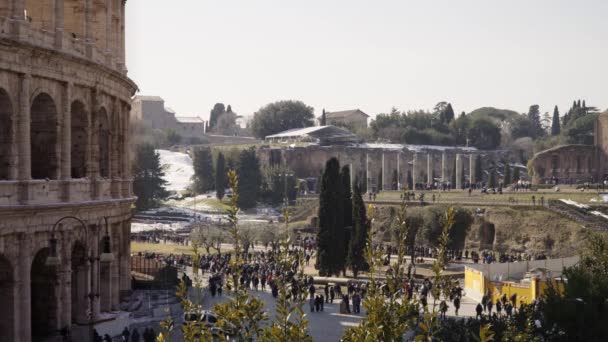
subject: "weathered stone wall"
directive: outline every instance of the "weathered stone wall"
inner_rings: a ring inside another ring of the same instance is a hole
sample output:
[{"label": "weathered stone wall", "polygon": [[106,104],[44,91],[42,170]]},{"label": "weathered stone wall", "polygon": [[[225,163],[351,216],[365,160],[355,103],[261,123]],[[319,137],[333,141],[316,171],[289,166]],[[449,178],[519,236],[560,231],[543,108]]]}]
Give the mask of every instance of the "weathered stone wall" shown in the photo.
[{"label": "weathered stone wall", "polygon": [[565,145],[550,149],[536,154],[532,161],[532,165],[534,170],[533,181],[536,184],[550,184],[555,181],[559,183],[571,183],[590,182],[597,181],[597,176],[599,168],[599,162],[597,158],[597,147],[589,145]]},{"label": "weathered stone wall", "polygon": [[[129,113],[136,86],[126,75],[124,64],[124,1],[21,0],[0,1],[0,269],[2,286],[0,318],[1,340],[28,342],[34,337],[46,336],[74,323],[87,323],[87,311],[97,320],[101,311],[119,310],[119,295],[130,290],[130,254],[129,245],[131,206],[134,201],[130,168],[129,131]],[[110,238],[113,260],[103,264],[99,257],[103,251],[101,242],[106,234]],[[46,266],[54,240],[60,263],[57,267]],[[54,224],[68,215],[82,219],[85,227],[76,219],[65,219],[52,231]]]}]

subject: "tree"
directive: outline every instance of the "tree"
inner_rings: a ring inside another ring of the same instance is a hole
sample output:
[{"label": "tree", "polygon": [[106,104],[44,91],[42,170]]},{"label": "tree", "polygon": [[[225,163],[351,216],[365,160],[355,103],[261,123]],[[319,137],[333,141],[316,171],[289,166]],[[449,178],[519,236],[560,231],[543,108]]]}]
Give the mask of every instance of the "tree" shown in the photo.
[{"label": "tree", "polygon": [[506,161],[505,160],[504,167],[504,185],[507,186],[512,183],[511,176],[511,169],[510,164]]},{"label": "tree", "polygon": [[343,241],[344,219],[343,211],[344,207],[342,184],[340,180],[340,166],[337,158],[332,158],[327,161],[322,177],[320,193],[318,218],[319,222],[319,228],[317,236],[317,258],[315,267],[319,270],[319,275],[326,276],[338,274],[342,269],[340,262],[337,258],[343,253],[344,249]]},{"label": "tree", "polygon": [[518,182],[520,179],[520,169],[518,167],[514,167],[513,178],[513,182]]},{"label": "tree", "polygon": [[408,170],[407,173],[407,186],[409,190],[414,190],[414,186],[413,181],[411,170]]},{"label": "tree", "polygon": [[451,103],[447,103],[447,104],[444,109],[440,112],[440,119],[443,124],[447,125],[449,124],[453,121],[455,116]]},{"label": "tree", "polygon": [[193,151],[193,163],[194,173],[193,177],[194,185],[194,189],[196,193],[201,194],[214,189],[215,181],[213,174],[213,163],[211,150],[207,146],[202,148],[198,148]]},{"label": "tree", "polygon": [[341,190],[343,201],[343,224],[344,228],[342,233],[344,250],[338,257],[338,260],[344,274],[345,273],[349,244],[352,235],[353,227],[353,202],[352,198],[350,168],[346,165],[344,165],[341,170],[340,179],[341,177]]},{"label": "tree", "polygon": [[159,202],[167,197],[168,193],[165,188],[167,182],[164,178],[165,174],[163,168],[160,163],[160,155],[155,151],[153,146],[149,144],[142,144],[137,147],[133,169],[134,180],[133,183],[133,191],[137,197],[136,206],[138,210],[144,210],[158,206]]},{"label": "tree", "polygon": [[262,139],[269,135],[275,134],[287,130],[312,126],[314,117],[313,108],[300,101],[293,101],[289,100],[271,103],[261,108],[255,113],[251,123],[252,134],[256,137]]},{"label": "tree", "polygon": [[383,168],[381,167],[378,174],[378,178],[377,192],[383,191],[384,190],[383,185]]},{"label": "tree", "polygon": [[321,118],[320,122],[320,126],[326,126],[327,123],[326,118],[326,113],[325,109],[323,109]]},{"label": "tree", "polygon": [[227,178],[225,166],[225,159],[223,153],[219,151],[216,161],[216,173],[215,171],[216,181],[215,186],[216,192],[216,196],[220,201],[224,198],[225,189],[227,185]]},{"label": "tree", "polygon": [[475,166],[475,171],[474,169],[475,174],[475,178],[477,182],[481,182],[483,177],[482,166],[482,162],[481,155],[479,154],[476,155]]},{"label": "tree", "polygon": [[551,130],[551,135],[556,136],[554,135],[559,135],[561,130],[560,125],[560,120],[558,106],[556,105],[554,109],[552,121]]},{"label": "tree", "polygon": [[540,114],[539,105],[531,105],[528,112],[528,117],[532,124],[532,136],[533,138],[537,137],[542,136],[546,133],[545,132],[542,127]]},{"label": "tree", "polygon": [[356,181],[354,187],[352,199],[352,215],[353,227],[350,242],[348,248],[347,264],[351,269],[355,278],[358,276],[359,271],[364,271],[367,267],[364,254],[369,228],[369,223],[367,219],[365,204],[362,197],[360,186],[358,181]]},{"label": "tree", "polygon": [[254,207],[258,200],[260,190],[262,175],[260,168],[260,163],[254,147],[248,149],[242,150],[239,157],[239,165],[238,170],[240,189],[240,194],[238,204],[239,208],[245,210]]},{"label": "tree", "polygon": [[217,122],[219,118],[222,114],[226,112],[225,105],[222,103],[216,103],[213,108],[210,112],[209,127],[208,127],[211,131],[215,130]]},{"label": "tree", "polygon": [[497,148],[500,144],[501,138],[501,131],[499,127],[494,122],[489,119],[485,118],[479,118],[473,120],[471,124],[471,128],[469,132],[469,136],[471,139],[471,144],[479,149],[484,150],[493,150]]},{"label": "tree", "polygon": [[182,141],[182,137],[179,133],[172,129],[168,129],[166,132],[167,138],[167,142],[171,145],[177,145]]},{"label": "tree", "polygon": [[497,186],[496,174],[496,170],[495,167],[492,167],[490,171],[490,173],[488,183],[488,187],[491,188],[496,188]]},{"label": "tree", "polygon": [[394,190],[399,190],[398,188],[399,180],[399,176],[397,172],[397,170],[393,170],[392,181],[391,183],[392,187],[391,189]]}]

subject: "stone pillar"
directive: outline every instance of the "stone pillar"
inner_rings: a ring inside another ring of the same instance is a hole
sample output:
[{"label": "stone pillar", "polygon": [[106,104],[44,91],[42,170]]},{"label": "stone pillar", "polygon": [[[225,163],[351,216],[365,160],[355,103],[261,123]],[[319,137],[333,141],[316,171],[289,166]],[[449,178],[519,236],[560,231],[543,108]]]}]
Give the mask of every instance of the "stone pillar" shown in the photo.
[{"label": "stone pillar", "polygon": [[58,286],[56,287],[58,296],[56,297],[58,302],[57,309],[57,328],[60,329],[66,326],[71,326],[72,322],[72,315],[71,280],[71,262],[70,253],[68,251],[72,245],[70,237],[69,239],[70,232],[61,231],[59,240],[61,245],[61,256],[62,264],[58,269]]},{"label": "stone pillar", "polygon": [[64,22],[64,0],[55,0],[55,16],[54,14],[55,20],[55,48],[59,50],[62,49],[63,42]]},{"label": "stone pillar", "polygon": [[427,153],[427,182],[428,184],[432,184],[434,180],[433,179],[433,174],[432,176],[433,170],[432,159],[432,155],[431,153]]},{"label": "stone pillar", "polygon": [[31,272],[30,272],[32,260],[30,253],[31,239],[23,234],[19,236],[19,254],[18,267],[15,273],[16,277],[16,281],[15,283],[18,288],[18,296],[15,297],[16,307],[15,316],[19,322],[18,330],[14,333],[21,342],[27,342],[31,341]]},{"label": "stone pillar", "polygon": [[446,173],[447,160],[447,156],[445,151],[443,151],[442,155],[441,174],[441,179],[443,183],[445,183],[447,179],[446,177],[447,171]]},{"label": "stone pillar", "polygon": [[456,175],[456,182],[455,189],[461,189],[462,187],[461,176],[462,178],[462,163],[461,154],[457,153],[459,154],[456,154],[456,171],[455,169]]},{"label": "stone pillar", "polygon": [[17,138],[19,158],[19,180],[31,180],[31,165],[30,132],[30,97],[31,75],[27,74],[21,75],[20,83],[19,106],[19,125],[17,134]]},{"label": "stone pillar", "polygon": [[59,112],[59,114],[62,118],[63,125],[61,137],[61,166],[60,179],[65,180],[69,180],[71,177],[71,92],[72,84],[66,82],[63,87],[62,106]]},{"label": "stone pillar", "polygon": [[475,155],[473,154],[469,154],[469,181],[471,186],[476,182],[475,175]]},{"label": "stone pillar", "polygon": [[16,39],[22,39],[24,34],[23,29],[25,22],[26,24],[24,10],[25,12],[25,0],[12,0],[12,13],[11,18],[12,16],[11,24],[10,28],[12,36]]},{"label": "stone pillar", "polygon": [[87,58],[92,58],[93,56],[94,39],[93,38],[93,31],[92,27],[93,23],[93,0],[85,0],[85,52]]},{"label": "stone pillar", "polygon": [[371,185],[371,179],[369,169],[369,155],[370,154],[366,153],[366,177],[367,191],[368,193],[372,192]]},{"label": "stone pillar", "polygon": [[414,188],[410,190],[415,190],[416,188],[416,177],[417,179],[416,172],[416,167],[418,156],[418,155],[415,151],[414,153],[412,163],[412,188]]},{"label": "stone pillar", "polygon": [[94,232],[95,237],[92,241],[90,253],[94,256],[93,261],[89,266],[90,273],[87,278],[87,293],[93,295],[93,300],[91,313],[93,320],[100,316],[101,308],[101,293],[99,274],[100,276],[100,263],[99,259],[100,251],[100,235],[102,232],[101,226],[96,227],[92,224],[89,231]]},{"label": "stone pillar", "polygon": [[125,1],[121,0],[120,11],[120,23],[121,21],[120,28],[121,32],[120,33],[120,64],[123,72],[125,73],[127,72],[126,65],[126,55],[125,32],[125,24],[126,20],[125,13]]},{"label": "stone pillar", "polygon": [[401,182],[400,165],[400,158],[401,152],[400,150],[397,154],[397,190],[400,191],[401,189]]}]

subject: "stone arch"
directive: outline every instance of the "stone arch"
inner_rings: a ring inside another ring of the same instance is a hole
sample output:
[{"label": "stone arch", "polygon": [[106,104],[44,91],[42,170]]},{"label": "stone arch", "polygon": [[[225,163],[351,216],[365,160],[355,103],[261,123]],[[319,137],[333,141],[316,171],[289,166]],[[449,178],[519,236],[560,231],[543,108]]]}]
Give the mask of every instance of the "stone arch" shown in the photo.
[{"label": "stone arch", "polygon": [[12,153],[11,149],[13,136],[12,119],[12,115],[13,111],[10,99],[7,93],[0,87],[0,180],[6,180],[10,178],[11,157]]},{"label": "stone arch", "polygon": [[84,39],[86,35],[85,30],[86,23],[85,18],[85,1],[79,0],[64,0],[64,32],[66,36],[71,37],[75,39]]},{"label": "stone arch", "polygon": [[99,151],[98,155],[99,159],[99,173],[101,177],[106,178],[110,178],[110,123],[107,112],[104,108],[100,108],[98,115],[98,145]]},{"label": "stone arch", "polygon": [[55,103],[48,93],[41,93],[35,97],[32,104],[31,111],[30,139],[31,147],[31,174],[33,179],[57,179],[58,158],[57,157],[58,130],[57,111]]},{"label": "stone arch", "polygon": [[54,4],[55,0],[25,0],[25,6],[24,8],[27,15],[26,20],[29,21],[32,28],[37,29],[45,30],[53,33],[55,29],[54,24],[54,16],[55,9]]},{"label": "stone arch", "polygon": [[71,178],[84,178],[87,173],[87,165],[86,165],[88,145],[88,129],[89,125],[88,120],[88,114],[83,103],[79,101],[74,101],[71,105]]},{"label": "stone arch", "polygon": [[2,336],[8,341],[12,341],[14,338],[14,326],[15,322],[14,317],[15,316],[14,309],[14,280],[13,269],[9,260],[0,253],[0,303],[3,303],[0,306],[0,332],[2,332]]},{"label": "stone arch", "polygon": [[56,270],[52,267],[46,266],[45,263],[50,252],[49,248],[42,248],[36,254],[33,260],[31,270],[31,325],[32,341],[41,341],[50,335],[56,332],[58,323],[56,288],[57,276]]},{"label": "stone arch", "polygon": [[87,323],[87,314],[89,289],[87,284],[89,268],[87,262],[87,250],[83,243],[77,240],[72,249],[71,260],[71,297],[72,313],[71,315],[73,323],[78,323],[83,324]]}]

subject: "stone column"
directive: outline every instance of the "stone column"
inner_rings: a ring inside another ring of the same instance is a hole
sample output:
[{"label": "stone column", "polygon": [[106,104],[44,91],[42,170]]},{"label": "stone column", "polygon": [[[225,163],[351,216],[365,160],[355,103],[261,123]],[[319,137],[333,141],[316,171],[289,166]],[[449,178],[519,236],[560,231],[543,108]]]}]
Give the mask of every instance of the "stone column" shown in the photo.
[{"label": "stone column", "polygon": [[447,179],[446,176],[447,156],[445,151],[443,151],[442,155],[441,174],[441,181],[445,183]]},{"label": "stone column", "polygon": [[55,48],[59,50],[62,49],[63,42],[64,22],[64,0],[55,0]]},{"label": "stone column", "polygon": [[71,262],[70,254],[68,251],[72,245],[72,239],[69,238],[70,232],[61,231],[59,239],[61,246],[61,256],[62,264],[58,269],[58,286],[56,287],[58,296],[57,297],[57,328],[60,329],[66,326],[71,326],[72,322],[72,316],[71,279]]},{"label": "stone column", "polygon": [[63,126],[61,137],[61,175],[60,179],[65,180],[71,179],[71,92],[72,84],[66,82],[63,86],[62,107],[58,114],[62,116]]},{"label": "stone column", "polygon": [[459,154],[456,154],[456,171],[455,169],[456,175],[456,182],[455,189],[461,189],[462,187],[461,176],[462,178],[462,163],[461,154],[457,153]]},{"label": "stone column", "polygon": [[414,153],[412,163],[412,188],[414,188],[410,190],[415,190],[416,188],[416,177],[417,179],[416,172],[416,167],[418,156],[418,155],[415,151]]},{"label": "stone column", "polygon": [[475,183],[476,182],[475,175],[475,155],[473,154],[469,154],[469,181],[471,185]]},{"label": "stone column", "polygon": [[25,0],[12,0],[12,13],[11,17],[12,17],[10,28],[12,36],[17,39],[22,39],[23,31],[23,26],[26,22],[24,13],[25,9]]},{"label": "stone column", "polygon": [[369,155],[370,154],[366,153],[366,177],[367,191],[368,193],[372,192],[371,185],[371,179],[369,169]]},{"label": "stone column", "polygon": [[433,170],[432,159],[432,155],[431,153],[427,153],[427,182],[428,184],[432,184],[433,182],[433,175],[432,177]]},{"label": "stone column", "polygon": [[401,182],[400,165],[400,158],[401,152],[400,150],[397,154],[397,190],[400,191],[401,187]]},{"label": "stone column", "polygon": [[126,68],[126,56],[125,33],[125,24],[126,20],[125,13],[125,4],[126,0],[121,0],[120,11],[120,23],[121,21],[120,28],[121,32],[120,33],[120,64],[122,71],[126,73],[127,69]]},{"label": "stone column", "polygon": [[92,247],[90,253],[94,256],[93,261],[89,266],[90,273],[87,278],[87,294],[93,294],[93,301],[91,310],[91,314],[94,320],[100,315],[101,309],[100,300],[101,302],[101,294],[99,281],[100,269],[100,263],[99,259],[100,253],[100,235],[102,232],[101,226],[90,225],[90,231],[95,234],[91,244]]},{"label": "stone column", "polygon": [[31,166],[30,133],[30,97],[31,75],[27,74],[23,74],[20,79],[19,110],[19,125],[17,134],[17,138],[19,158],[19,180],[31,180]]}]

